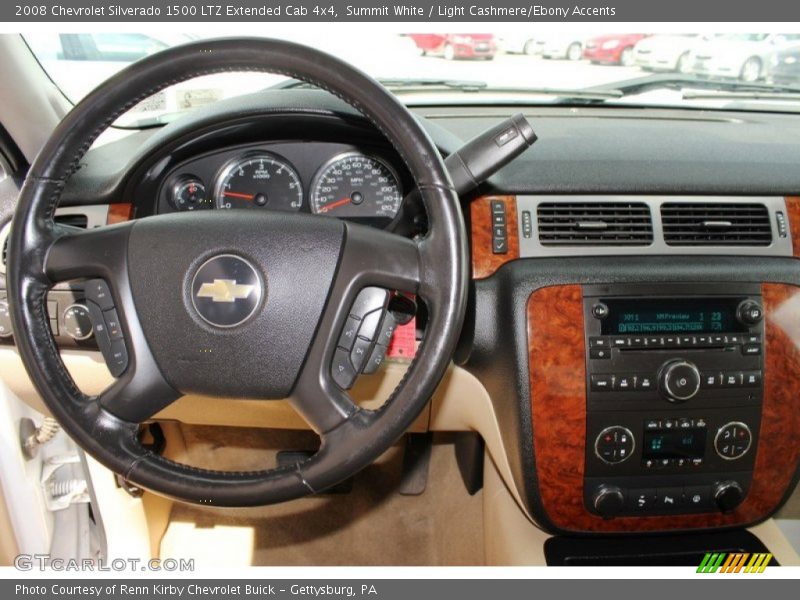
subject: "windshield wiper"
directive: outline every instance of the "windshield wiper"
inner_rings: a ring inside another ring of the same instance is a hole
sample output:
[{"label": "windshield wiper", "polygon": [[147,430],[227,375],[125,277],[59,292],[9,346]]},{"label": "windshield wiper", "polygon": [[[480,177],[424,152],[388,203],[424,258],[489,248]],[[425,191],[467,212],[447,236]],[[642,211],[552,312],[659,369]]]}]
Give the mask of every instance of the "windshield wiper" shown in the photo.
[{"label": "windshield wiper", "polygon": [[[684,98],[706,98],[710,97],[724,99],[723,93],[735,94],[735,99],[785,99],[789,98],[788,94],[800,94],[800,86],[790,85],[780,85],[767,83],[701,78],[693,75],[657,74],[582,89],[588,92],[600,92],[617,91],[622,96],[629,96],[660,89],[674,90],[682,93]],[[709,92],[720,92],[712,96],[702,92],[689,91],[685,88],[693,90],[705,90]]]}]

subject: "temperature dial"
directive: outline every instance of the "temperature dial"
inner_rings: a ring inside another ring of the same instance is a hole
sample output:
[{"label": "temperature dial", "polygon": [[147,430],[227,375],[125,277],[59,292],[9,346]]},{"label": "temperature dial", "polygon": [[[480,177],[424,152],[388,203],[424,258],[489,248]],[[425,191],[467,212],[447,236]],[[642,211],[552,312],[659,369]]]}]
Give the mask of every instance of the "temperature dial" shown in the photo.
[{"label": "temperature dial", "polygon": [[192,177],[179,180],[173,188],[171,201],[174,208],[180,211],[187,211],[211,208],[211,204],[206,195],[206,190],[204,184],[197,178]]},{"label": "temperature dial", "polygon": [[76,340],[84,340],[90,338],[93,333],[93,326],[88,308],[83,304],[76,303],[67,307],[63,313],[64,329],[68,336]]}]

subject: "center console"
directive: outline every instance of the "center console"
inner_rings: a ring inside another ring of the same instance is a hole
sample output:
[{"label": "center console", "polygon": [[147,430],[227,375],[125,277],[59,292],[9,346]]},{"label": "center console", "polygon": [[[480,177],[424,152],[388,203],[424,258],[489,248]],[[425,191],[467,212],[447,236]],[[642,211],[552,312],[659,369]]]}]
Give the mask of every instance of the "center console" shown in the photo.
[{"label": "center console", "polygon": [[759,285],[707,286],[666,285],[655,288],[643,286],[584,286],[583,295],[586,365],[586,425],[584,503],[589,512],[605,517],[621,515],[661,515],[731,511],[744,500],[750,488],[758,445],[763,394],[764,312]]},{"label": "center console", "polygon": [[774,513],[794,487],[800,462],[800,324],[796,319],[800,305],[800,287],[776,283],[658,283],[642,284],[565,284],[539,288],[529,296],[527,306],[533,478],[532,514],[543,527],[556,533],[616,533],[703,530],[749,526]]}]

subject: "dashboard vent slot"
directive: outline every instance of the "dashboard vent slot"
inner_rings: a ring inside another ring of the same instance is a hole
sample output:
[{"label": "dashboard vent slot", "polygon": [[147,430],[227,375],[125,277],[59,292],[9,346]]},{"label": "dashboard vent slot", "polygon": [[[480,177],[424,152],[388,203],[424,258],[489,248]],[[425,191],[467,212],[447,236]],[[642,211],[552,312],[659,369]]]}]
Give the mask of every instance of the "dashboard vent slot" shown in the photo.
[{"label": "dashboard vent slot", "polygon": [[646,246],[653,242],[652,218],[647,204],[630,202],[591,203],[547,202],[538,204],[537,211],[538,230],[540,243],[544,246]]},{"label": "dashboard vent slot", "polygon": [[4,275],[6,271],[9,235],[11,222],[9,221],[0,228],[0,275]]},{"label": "dashboard vent slot", "polygon": [[769,212],[765,205],[757,203],[675,203],[662,204],[661,213],[665,243],[671,246],[769,246],[772,242],[772,233]]}]

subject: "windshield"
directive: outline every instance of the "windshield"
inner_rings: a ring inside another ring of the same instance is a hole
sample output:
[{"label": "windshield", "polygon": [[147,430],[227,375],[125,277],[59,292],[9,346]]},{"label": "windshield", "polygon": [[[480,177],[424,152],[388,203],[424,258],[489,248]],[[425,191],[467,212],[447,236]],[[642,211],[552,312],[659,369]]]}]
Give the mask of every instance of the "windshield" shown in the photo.
[{"label": "windshield", "polygon": [[[722,109],[800,111],[800,33],[702,33],[596,32],[559,30],[499,31],[492,33],[404,33],[370,32],[362,27],[357,36],[320,36],[317,31],[263,32],[258,33],[309,45],[338,56],[378,78],[410,105],[489,103],[497,104],[592,103],[681,106]],[[101,82],[129,64],[167,48],[213,36],[187,33],[43,33],[24,35],[27,43],[46,72],[71,102],[77,102]],[[279,75],[237,73],[203,77],[179,84],[144,101],[121,118],[117,125],[144,126],[167,122],[185,112],[218,100],[269,88],[289,88],[303,85]]]}]

